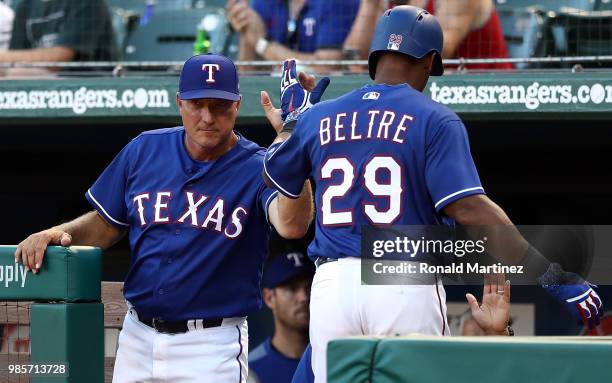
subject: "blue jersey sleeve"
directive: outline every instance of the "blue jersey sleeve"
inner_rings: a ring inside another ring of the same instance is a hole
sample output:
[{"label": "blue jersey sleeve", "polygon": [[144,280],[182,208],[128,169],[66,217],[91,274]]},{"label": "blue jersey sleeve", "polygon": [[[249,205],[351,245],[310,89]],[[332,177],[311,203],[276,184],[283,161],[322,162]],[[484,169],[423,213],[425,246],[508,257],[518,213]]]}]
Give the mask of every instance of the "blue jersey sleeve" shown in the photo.
[{"label": "blue jersey sleeve", "polygon": [[86,198],[95,210],[110,224],[121,229],[125,229],[130,226],[127,220],[127,207],[125,203],[125,195],[128,176],[129,157],[134,141],[133,141],[125,147],[121,151],[99,177],[86,193]]},{"label": "blue jersey sleeve", "polygon": [[301,358],[297,368],[292,379],[291,383],[314,383],[314,374],[312,370],[312,366],[311,359],[312,349],[310,344],[309,344]]},{"label": "blue jersey sleeve", "polygon": [[311,171],[311,166],[307,149],[304,144],[301,136],[301,132],[307,123],[305,118],[300,118],[290,138],[282,143],[273,145],[268,149],[264,163],[264,170],[267,176],[272,182],[275,188],[284,195],[290,198],[298,198],[302,190],[304,183],[310,175]]},{"label": "blue jersey sleeve", "polygon": [[460,120],[450,120],[440,124],[437,128],[430,131],[427,138],[426,147],[426,180],[428,189],[434,203],[436,211],[440,211],[450,203],[461,198],[471,195],[484,193],[470,150],[466,129]]},{"label": "blue jersey sleeve", "polygon": [[358,11],[360,0],[330,0],[321,2],[319,11],[320,17],[316,40],[316,49],[341,49],[345,39],[349,33]]},{"label": "blue jersey sleeve", "polygon": [[260,207],[263,209],[267,222],[270,223],[268,213],[269,206],[278,193],[276,190],[266,187],[265,183],[261,188],[259,195],[259,199]]}]

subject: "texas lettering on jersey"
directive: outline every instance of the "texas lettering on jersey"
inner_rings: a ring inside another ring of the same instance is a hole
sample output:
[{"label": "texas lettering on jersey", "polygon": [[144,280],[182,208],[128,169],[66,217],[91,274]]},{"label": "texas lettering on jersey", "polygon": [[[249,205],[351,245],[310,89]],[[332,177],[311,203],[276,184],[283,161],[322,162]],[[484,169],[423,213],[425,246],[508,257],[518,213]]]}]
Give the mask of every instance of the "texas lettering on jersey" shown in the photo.
[{"label": "texas lettering on jersey", "polygon": [[[184,207],[178,219],[173,219],[168,211],[173,201],[173,193],[169,191],[160,191],[155,193],[148,192],[137,195],[132,199],[138,212],[139,223],[141,227],[153,224],[185,224],[222,233],[229,238],[235,238],[239,236],[243,229],[242,221],[248,214],[245,208],[238,207],[231,210],[227,208],[225,200],[219,196],[213,204],[209,196],[191,191],[185,191],[184,196],[187,203]],[[153,217],[152,220],[146,217]]]}]

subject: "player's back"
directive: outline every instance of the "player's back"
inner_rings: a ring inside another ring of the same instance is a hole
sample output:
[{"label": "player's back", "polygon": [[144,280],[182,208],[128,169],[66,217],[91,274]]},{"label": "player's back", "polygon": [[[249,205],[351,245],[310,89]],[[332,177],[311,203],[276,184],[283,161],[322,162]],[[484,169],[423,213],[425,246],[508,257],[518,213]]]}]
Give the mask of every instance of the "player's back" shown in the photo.
[{"label": "player's back", "polygon": [[311,174],[316,183],[317,229],[315,240],[309,249],[309,255],[329,257],[360,256],[361,225],[433,225],[442,223],[443,217],[440,210],[455,199],[482,191],[470,153],[464,126],[455,113],[405,84],[393,86],[378,84],[364,86],[337,99],[318,104],[306,115],[296,131],[306,148],[311,165]]}]

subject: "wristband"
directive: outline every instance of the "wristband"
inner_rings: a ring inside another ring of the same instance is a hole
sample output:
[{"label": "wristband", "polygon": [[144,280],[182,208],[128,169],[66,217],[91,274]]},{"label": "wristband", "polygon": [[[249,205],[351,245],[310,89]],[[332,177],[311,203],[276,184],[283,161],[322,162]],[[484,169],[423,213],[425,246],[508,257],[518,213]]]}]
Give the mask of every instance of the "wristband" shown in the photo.
[{"label": "wristband", "polygon": [[269,41],[262,37],[260,37],[257,41],[255,46],[255,50],[256,52],[259,56],[263,56],[263,55],[269,44]]},{"label": "wristband", "polygon": [[551,262],[544,257],[536,248],[530,245],[525,256],[521,261],[520,264],[524,266],[525,272],[529,275],[533,275],[539,277],[546,273],[551,263]]},{"label": "wristband", "polygon": [[283,125],[283,129],[282,127],[281,133],[287,133],[291,134],[297,122],[297,120],[292,120],[288,122],[284,124]]}]

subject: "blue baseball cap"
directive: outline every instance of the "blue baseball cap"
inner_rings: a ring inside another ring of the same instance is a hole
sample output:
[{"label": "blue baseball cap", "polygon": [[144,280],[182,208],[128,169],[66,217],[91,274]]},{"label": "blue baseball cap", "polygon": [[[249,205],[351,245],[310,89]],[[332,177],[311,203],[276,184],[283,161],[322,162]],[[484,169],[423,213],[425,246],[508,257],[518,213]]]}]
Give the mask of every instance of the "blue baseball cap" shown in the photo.
[{"label": "blue baseball cap", "polygon": [[303,274],[308,277],[312,277],[315,272],[315,267],[305,254],[299,251],[289,251],[287,252],[283,252],[269,259],[265,266],[263,282],[263,287],[268,288],[274,288],[286,282],[299,275]]},{"label": "blue baseball cap", "polygon": [[203,98],[211,98],[238,101],[241,97],[239,91],[239,80],[235,64],[227,57],[220,55],[208,53],[210,54],[192,56],[184,64],[180,74],[179,85],[179,98],[183,100]]}]

